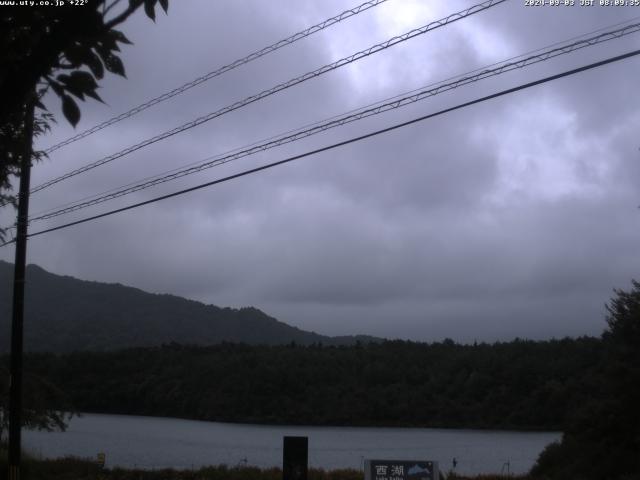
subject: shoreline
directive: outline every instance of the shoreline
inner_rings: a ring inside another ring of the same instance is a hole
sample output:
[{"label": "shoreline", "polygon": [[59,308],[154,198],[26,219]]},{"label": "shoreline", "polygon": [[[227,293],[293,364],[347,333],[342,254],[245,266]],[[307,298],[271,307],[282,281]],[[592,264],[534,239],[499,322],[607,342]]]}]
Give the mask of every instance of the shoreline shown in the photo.
[{"label": "shoreline", "polygon": [[71,421],[67,432],[48,432],[25,431],[23,446],[35,454],[36,458],[53,458],[71,455],[83,458],[94,458],[99,451],[107,454],[107,467],[155,469],[166,468],[180,469],[225,464],[229,466],[244,465],[265,469],[282,466],[282,444],[284,436],[305,436],[309,438],[309,466],[316,468],[361,470],[361,458],[424,459],[439,461],[446,471],[451,467],[451,458],[458,458],[458,472],[467,475],[500,472],[504,463],[510,461],[513,473],[524,474],[534,465],[539,454],[548,444],[559,441],[561,436],[557,433],[443,429],[278,426],[203,422],[159,417],[140,417],[121,415],[86,414]]},{"label": "shoreline", "polygon": [[160,416],[148,414],[128,413],[116,413],[92,411],[72,413],[73,417],[82,417],[85,415],[94,415],[118,417],[131,417],[209,423],[236,426],[245,426],[271,428],[272,427],[283,428],[287,427],[298,428],[330,428],[353,429],[388,429],[445,431],[495,433],[522,433],[533,434],[537,433],[562,435],[564,431],[558,430],[531,427],[527,428],[523,428],[514,426],[501,428],[497,427],[428,426],[421,425],[389,424],[376,425],[372,424],[327,424],[319,423],[315,424],[311,423],[287,423],[248,421],[213,420],[190,417]]}]

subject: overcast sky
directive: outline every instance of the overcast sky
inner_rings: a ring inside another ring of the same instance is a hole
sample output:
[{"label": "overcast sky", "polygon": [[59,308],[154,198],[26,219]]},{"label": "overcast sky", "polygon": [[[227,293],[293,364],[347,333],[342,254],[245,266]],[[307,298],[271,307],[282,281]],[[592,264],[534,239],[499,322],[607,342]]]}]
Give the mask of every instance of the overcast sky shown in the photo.
[{"label": "overcast sky", "polygon": [[[291,325],[329,335],[362,334],[430,341],[450,337],[459,341],[599,335],[605,326],[604,307],[614,288],[629,288],[631,278],[640,278],[640,129],[639,56],[471,107],[273,169],[111,217],[31,239],[27,259],[52,272],[90,280],[117,282],[154,292],[174,294],[222,306],[255,306]],[[640,15],[638,7],[526,7],[523,0],[510,1],[297,86],[33,195],[30,212],[34,213],[184,165],[339,114]],[[357,4],[359,0],[173,1],[167,16],[160,14],[155,25],[140,12],[122,29],[135,44],[122,49],[128,79],[109,76],[99,92],[108,105],[86,102],[77,132]],[[277,84],[474,4],[469,1],[390,0],[379,6],[207,83],[57,152],[33,169],[32,186]],[[381,128],[548,75],[639,48],[640,34],[636,34],[443,94],[402,109],[362,121],[57,219],[31,224],[35,231],[197,184]],[[51,134],[38,140],[38,147],[47,147],[74,134],[74,129],[61,119]],[[3,247],[0,258],[13,262],[13,247]],[[12,223],[12,212],[3,211],[0,221]],[[47,101],[57,113],[57,99]]]}]

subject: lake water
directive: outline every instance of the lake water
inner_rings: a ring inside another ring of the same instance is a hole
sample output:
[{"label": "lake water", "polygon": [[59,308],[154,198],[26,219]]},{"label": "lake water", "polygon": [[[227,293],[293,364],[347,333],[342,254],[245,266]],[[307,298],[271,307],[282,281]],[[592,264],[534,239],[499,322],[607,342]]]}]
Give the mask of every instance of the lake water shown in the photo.
[{"label": "lake water", "polygon": [[106,453],[106,467],[171,468],[189,469],[209,465],[225,464],[230,466],[243,465],[265,467],[282,466],[282,440],[285,435],[309,437],[309,466],[328,469],[348,468],[361,469],[363,459],[385,459],[434,460],[440,462],[441,471],[449,472],[454,456],[458,462],[456,471],[465,474],[499,473],[507,470],[507,462],[510,473],[525,473],[534,463],[538,455],[546,445],[561,438],[559,433],[547,432],[540,433],[443,429],[270,426],[206,422],[164,418],[112,415],[85,414],[81,417],[72,419],[66,432],[23,432],[23,442],[25,449],[36,456],[52,458],[70,455],[95,458],[98,452]]}]

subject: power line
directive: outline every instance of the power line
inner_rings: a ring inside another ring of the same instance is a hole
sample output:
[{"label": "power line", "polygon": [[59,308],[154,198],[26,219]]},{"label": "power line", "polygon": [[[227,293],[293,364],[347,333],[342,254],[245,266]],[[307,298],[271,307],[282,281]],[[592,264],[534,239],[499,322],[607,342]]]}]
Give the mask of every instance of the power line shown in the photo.
[{"label": "power line", "polygon": [[305,138],[334,128],[411,104],[453,89],[514,70],[535,64],[588,47],[640,31],[640,22],[607,32],[515,61],[504,63],[495,68],[482,70],[476,75],[458,77],[453,81],[439,84],[434,88],[410,92],[411,94],[404,97],[395,97],[392,101],[356,111],[356,112],[336,117],[325,123],[316,124],[309,128],[302,128],[291,133],[282,135],[264,143],[258,144],[220,156],[211,157],[202,163],[182,169],[175,169],[163,176],[159,175],[145,181],[132,183],[120,189],[113,190],[105,194],[77,201],[30,218],[30,222],[48,219],[92,206],[189,175],[273,148]]},{"label": "power line", "polygon": [[30,193],[32,194],[56,184],[62,181],[95,168],[115,160],[149,145],[200,125],[213,119],[257,101],[308,80],[314,78],[361,59],[428,32],[485,10],[502,3],[507,0],[486,0],[486,1],[450,15],[444,18],[430,23],[424,26],[394,37],[384,42],[375,45],[332,63],[311,71],[225,107],[167,131],[113,154],[48,181],[31,189]]},{"label": "power line", "polygon": [[[215,155],[153,175],[98,193],[86,196],[79,199],[37,212],[34,217],[70,206],[74,206],[84,201],[94,199],[134,186],[143,186],[143,182],[159,179],[164,176],[184,170],[194,166],[200,166],[204,167],[209,160],[220,159],[225,156],[272,140],[281,138],[286,135],[298,132],[310,127],[341,118],[347,115],[361,111],[393,100],[397,100],[409,95],[417,93],[426,88],[444,83],[507,63],[563,44],[580,39],[584,39],[590,35],[623,25],[633,28],[632,22],[639,20],[640,16],[636,16],[621,22],[601,27],[592,31],[541,47],[467,72],[444,79],[410,91],[404,92],[352,110],[287,131],[243,146],[232,149],[220,154]],[[612,31],[603,33],[603,35],[616,33]]]},{"label": "power line", "polygon": [[[126,211],[208,187],[265,170],[313,155],[324,152],[401,128],[457,110],[542,84],[632,57],[640,54],[640,49],[593,63],[511,88],[467,102],[388,127],[304,153],[235,174],[222,178],[148,200],[75,221],[29,234],[32,237],[59,230],[109,216]],[[4,246],[14,242],[8,241],[0,246]]]},{"label": "power line", "polygon": [[319,23],[241,58],[197,78],[131,109],[67,139],[46,149],[45,153],[49,154],[58,149],[75,142],[107,127],[139,113],[153,106],[165,101],[207,81],[277,50],[325,29],[331,26],[387,1],[388,0],[371,0],[354,7]]},{"label": "power line", "polygon": [[83,201],[96,198],[119,190],[128,187],[172,173],[197,165],[212,159],[221,157],[289,134],[339,118],[343,116],[393,100],[399,99],[404,96],[418,92],[422,89],[475,73],[514,60],[560,45],[583,38],[608,29],[631,23],[636,20],[640,19],[640,15],[621,22],[598,28],[592,31],[541,47],[473,70],[438,81],[416,89],[392,96],[352,110],[301,126],[297,128],[235,148],[219,154],[165,171],[94,194],[85,196],[73,201],[37,212],[34,216],[54,211],[61,208],[74,205]]}]

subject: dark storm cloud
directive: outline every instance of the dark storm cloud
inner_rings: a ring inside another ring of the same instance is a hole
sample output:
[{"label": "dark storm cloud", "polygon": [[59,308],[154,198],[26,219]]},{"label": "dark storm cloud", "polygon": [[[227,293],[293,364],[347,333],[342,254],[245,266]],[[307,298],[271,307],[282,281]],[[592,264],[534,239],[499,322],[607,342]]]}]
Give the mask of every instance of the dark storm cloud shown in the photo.
[{"label": "dark storm cloud", "polygon": [[[120,282],[157,292],[173,293],[220,305],[255,305],[286,322],[325,334],[361,333],[426,340],[450,337],[465,341],[598,334],[603,326],[603,305],[614,287],[625,288],[640,269],[637,186],[639,182],[637,59],[473,107],[256,175],[32,240],[29,260],[55,272],[96,280]],[[610,8],[525,8],[520,1],[511,2],[291,89],[145,149],[33,196],[32,211],[41,210],[212,155],[518,54],[623,20],[634,12]],[[153,25],[141,14],[125,27],[135,45],[124,52],[129,79],[107,78],[101,94],[110,105],[84,104],[82,129],[353,5],[354,2],[291,2],[173,3],[169,14]],[[188,93],[60,151],[34,170],[35,184],[390,37],[471,5],[470,1],[436,4],[403,0],[391,0],[383,6],[198,87]],[[380,118],[374,118],[171,183],[68,217],[74,219],[296,154],[637,47],[638,39],[633,37],[445,94]],[[74,131],[61,121],[45,146],[70,136]]]}]

